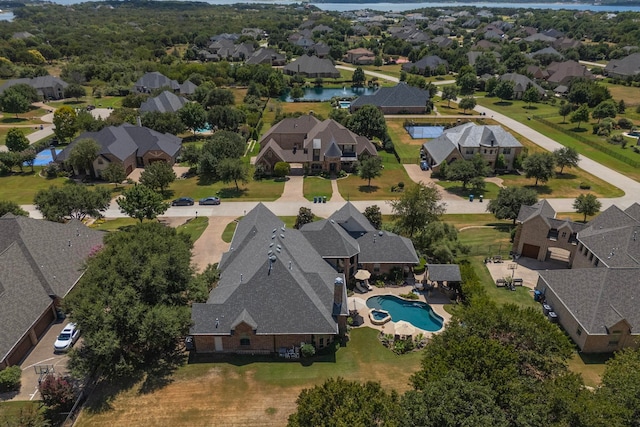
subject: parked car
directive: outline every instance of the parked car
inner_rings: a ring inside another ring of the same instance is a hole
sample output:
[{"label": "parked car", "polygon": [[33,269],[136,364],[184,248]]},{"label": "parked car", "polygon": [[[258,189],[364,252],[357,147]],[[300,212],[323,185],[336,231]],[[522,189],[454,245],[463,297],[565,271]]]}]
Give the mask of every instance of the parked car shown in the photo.
[{"label": "parked car", "polygon": [[75,343],[79,337],[80,333],[79,329],[75,323],[68,323],[63,329],[57,338],[54,344],[54,352],[64,352],[69,350]]},{"label": "parked car", "polygon": [[194,201],[192,198],[186,197],[182,197],[172,201],[172,206],[190,206],[194,205]]},{"label": "parked car", "polygon": [[96,108],[95,105],[88,105],[86,108],[87,111],[91,111],[95,109]]},{"label": "parked car", "polygon": [[199,200],[199,205],[218,205],[220,204],[220,200],[218,197],[212,196],[211,197],[207,197]]},{"label": "parked car", "polygon": [[428,163],[426,161],[422,161],[421,160],[420,165],[421,170],[425,171],[429,169]]}]

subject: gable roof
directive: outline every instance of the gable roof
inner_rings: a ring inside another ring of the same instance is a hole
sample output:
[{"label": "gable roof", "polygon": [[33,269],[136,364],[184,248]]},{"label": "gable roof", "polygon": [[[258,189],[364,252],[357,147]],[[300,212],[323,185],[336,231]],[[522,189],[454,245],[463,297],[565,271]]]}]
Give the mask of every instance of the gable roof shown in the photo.
[{"label": "gable roof", "polygon": [[342,208],[332,214],[328,219],[334,221],[338,224],[352,236],[357,236],[363,233],[377,231],[369,221],[351,202],[347,202]]},{"label": "gable roof", "polygon": [[321,59],[316,56],[303,55],[290,63],[284,66],[284,71],[288,71],[289,73],[318,74],[328,74],[334,76],[339,76],[340,74],[330,59],[325,58]]},{"label": "gable roof", "polygon": [[592,73],[584,66],[575,61],[569,60],[571,61],[557,62],[552,62],[547,68],[550,74],[547,80],[552,83],[568,83],[573,78],[593,78]]},{"label": "gable roof", "polygon": [[180,86],[178,82],[170,79],[159,72],[151,72],[145,74],[136,81],[135,86],[136,88],[146,90],[144,91],[149,91],[163,87],[168,87],[174,90],[179,90]]},{"label": "gable roof", "polygon": [[385,231],[372,231],[361,234],[357,239],[360,250],[358,258],[358,263],[387,263],[410,264],[418,264],[419,260],[414,247],[410,239]]},{"label": "gable roof", "polygon": [[11,79],[6,81],[0,88],[0,94],[6,89],[12,86],[20,84],[26,84],[32,87],[42,96],[43,94],[42,89],[49,89],[54,88],[57,86],[61,86],[64,90],[69,84],[59,78],[49,75],[45,76],[40,76],[33,78],[25,78]]},{"label": "gable roof", "polygon": [[429,91],[411,86],[404,83],[400,83],[393,87],[381,87],[373,95],[364,95],[357,98],[351,105],[353,107],[360,107],[369,104],[384,108],[385,107],[425,107],[430,98]]},{"label": "gable roof", "polygon": [[517,73],[507,73],[500,76],[499,81],[512,81],[514,84],[514,92],[522,92],[526,91],[529,86],[533,86],[540,94],[544,94],[545,90],[540,86],[528,77]]},{"label": "gable roof", "polygon": [[178,96],[171,92],[167,91],[163,91],[161,94],[142,103],[139,109],[140,112],[156,112],[167,113],[165,112],[175,113],[190,101],[185,98]]},{"label": "gable roof", "polygon": [[410,71],[414,66],[419,70],[424,70],[427,68],[434,69],[441,65],[448,66],[448,62],[438,56],[434,55],[428,55],[415,62],[407,63],[402,65],[402,69],[406,71]]},{"label": "gable roof", "polygon": [[454,282],[461,282],[462,280],[459,265],[455,264],[427,264],[428,274],[429,280],[441,282],[441,281]]},{"label": "gable roof", "polygon": [[434,165],[438,165],[445,161],[452,152],[458,150],[457,144],[444,132],[440,137],[434,138],[433,140],[425,142],[423,145],[423,150],[430,155],[434,162]]},{"label": "gable roof", "polygon": [[189,80],[187,80],[180,86],[179,93],[185,95],[190,95],[194,93],[198,86]]},{"label": "gable roof", "polygon": [[516,221],[521,223],[531,219],[536,216],[542,216],[546,218],[555,218],[556,212],[550,204],[546,199],[543,199],[530,206],[525,205],[521,205]]},{"label": "gable roof", "polygon": [[340,226],[333,220],[321,220],[304,225],[300,230],[305,237],[323,258],[349,258],[359,253],[359,247],[357,242]]},{"label": "gable roof", "polygon": [[65,224],[51,222],[7,214],[0,219],[0,297],[0,360],[4,360],[13,347],[42,315],[52,302],[52,297],[65,297],[81,276],[83,272],[82,268],[91,251],[102,244],[103,232],[90,229],[80,222],[73,220]]},{"label": "gable roof", "polygon": [[640,73],[640,51],[627,56],[621,59],[611,59],[604,69],[605,73],[613,73],[624,76],[634,76]]}]

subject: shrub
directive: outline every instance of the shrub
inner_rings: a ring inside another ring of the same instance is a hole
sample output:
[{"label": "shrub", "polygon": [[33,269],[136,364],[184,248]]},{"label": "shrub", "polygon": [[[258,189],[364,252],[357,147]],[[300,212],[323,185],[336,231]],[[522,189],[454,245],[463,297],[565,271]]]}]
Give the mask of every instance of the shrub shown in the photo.
[{"label": "shrub", "polygon": [[304,344],[301,348],[301,352],[303,357],[311,357],[315,355],[316,351],[314,346],[310,344]]},{"label": "shrub", "polygon": [[412,292],[408,292],[410,293],[402,294],[398,295],[402,298],[410,300],[415,300],[419,299],[419,296],[416,294]]},{"label": "shrub", "polygon": [[347,172],[343,170],[340,170],[337,177],[342,178],[347,176]]},{"label": "shrub", "polygon": [[39,383],[39,390],[44,404],[51,409],[63,411],[71,409],[75,399],[75,389],[70,379],[59,375],[49,374]]},{"label": "shrub", "polygon": [[21,381],[21,368],[18,366],[12,366],[0,371],[0,392],[14,391],[18,391],[20,389]]},{"label": "shrub", "polygon": [[611,137],[607,139],[607,142],[611,144],[618,145],[622,144],[624,141],[624,136],[619,134],[617,135],[611,136]]},{"label": "shrub", "polygon": [[47,178],[51,178],[52,179],[57,177],[60,170],[59,166],[55,163],[52,162],[48,164],[44,170],[44,173]]},{"label": "shrub", "polygon": [[421,274],[425,272],[426,266],[424,265],[418,265],[420,266],[415,266],[413,270],[414,274]]},{"label": "shrub", "polygon": [[587,182],[582,182],[579,184],[579,188],[582,189],[587,190],[591,189],[591,185]]},{"label": "shrub", "polygon": [[404,182],[399,182],[397,186],[399,187],[397,188],[403,189],[405,185]]},{"label": "shrub", "polygon": [[640,113],[640,105],[638,105],[635,110],[636,113]]},{"label": "shrub", "polygon": [[618,120],[618,126],[622,129],[630,129],[633,127],[633,123],[632,121],[628,119],[623,117]]},{"label": "shrub", "polygon": [[274,176],[279,177],[284,177],[290,173],[290,165],[286,162],[277,162],[274,167],[274,171],[273,172]]}]

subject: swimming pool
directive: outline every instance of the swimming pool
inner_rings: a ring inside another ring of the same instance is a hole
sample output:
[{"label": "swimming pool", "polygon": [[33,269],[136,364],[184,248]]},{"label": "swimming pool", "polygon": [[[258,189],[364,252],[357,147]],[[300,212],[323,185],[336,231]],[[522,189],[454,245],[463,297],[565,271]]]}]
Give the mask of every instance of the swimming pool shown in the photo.
[{"label": "swimming pool", "polygon": [[443,324],[443,319],[435,313],[427,303],[416,301],[410,301],[402,299],[392,295],[384,295],[382,296],[375,296],[368,299],[366,303],[367,307],[387,311],[391,316],[391,320],[395,322],[402,320],[409,322],[414,326],[423,330],[433,332],[440,330]]},{"label": "swimming pool", "polygon": [[[53,161],[52,155],[50,149],[45,149],[36,155],[36,158],[34,162],[34,166],[46,166]],[[62,150],[60,149],[56,149],[56,154],[59,154]],[[26,166],[26,163],[23,165]]]},{"label": "swimming pool", "polygon": [[443,126],[417,125],[410,125],[405,127],[410,136],[414,139],[418,139],[427,138],[429,139],[434,138],[441,136],[444,130]]}]

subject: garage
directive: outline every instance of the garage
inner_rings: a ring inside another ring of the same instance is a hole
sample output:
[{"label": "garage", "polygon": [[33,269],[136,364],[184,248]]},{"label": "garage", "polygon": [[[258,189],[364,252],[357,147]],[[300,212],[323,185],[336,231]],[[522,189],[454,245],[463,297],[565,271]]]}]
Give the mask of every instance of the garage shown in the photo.
[{"label": "garage", "polygon": [[540,251],[540,246],[528,244],[523,244],[523,246],[521,256],[531,258],[537,259]]}]

